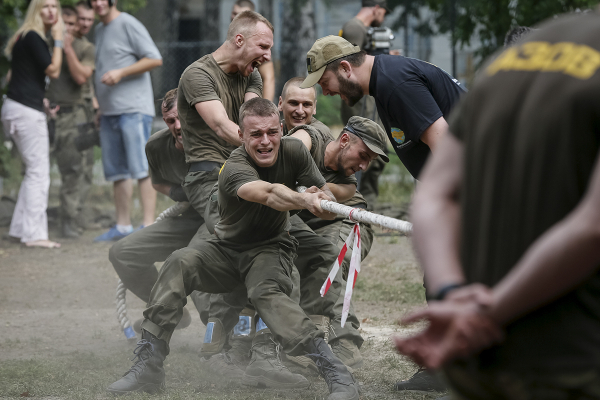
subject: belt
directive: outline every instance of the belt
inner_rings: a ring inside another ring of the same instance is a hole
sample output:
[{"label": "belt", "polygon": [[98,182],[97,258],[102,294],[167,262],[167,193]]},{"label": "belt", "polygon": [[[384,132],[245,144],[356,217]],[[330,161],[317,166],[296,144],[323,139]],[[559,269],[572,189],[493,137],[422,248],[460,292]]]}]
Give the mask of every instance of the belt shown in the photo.
[{"label": "belt", "polygon": [[188,172],[210,171],[214,170],[216,168],[221,168],[222,164],[217,162],[207,161],[202,161],[200,162],[194,162],[189,165]]}]

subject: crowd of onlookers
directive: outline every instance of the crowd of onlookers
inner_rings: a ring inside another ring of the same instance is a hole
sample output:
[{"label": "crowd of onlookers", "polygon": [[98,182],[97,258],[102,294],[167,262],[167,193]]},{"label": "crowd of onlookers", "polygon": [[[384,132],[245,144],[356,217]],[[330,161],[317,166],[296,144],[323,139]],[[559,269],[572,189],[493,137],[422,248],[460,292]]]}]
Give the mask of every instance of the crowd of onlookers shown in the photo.
[{"label": "crowd of onlookers", "polygon": [[[59,216],[61,237],[78,238],[85,226],[82,209],[92,183],[93,145],[102,145],[102,162],[106,180],[113,182],[116,223],[110,230],[97,237],[95,241],[116,240],[132,232],[130,209],[133,188],[132,179],[137,179],[143,211],[142,227],[153,222],[156,196],[150,181],[144,147],[150,136],[154,113],[153,95],[149,71],[162,64],[161,56],[145,27],[131,15],[118,11],[111,0],[81,1],[74,6],[61,6],[57,0],[32,0],[23,23],[9,41],[4,53],[12,61],[8,78],[8,92],[2,108],[2,118],[5,135],[15,143],[23,162],[25,171],[9,232],[10,237],[18,239],[27,246],[55,248],[61,245],[48,239],[47,209],[50,178],[50,156],[54,155],[61,177]],[[87,38],[96,15],[99,19],[93,45]]]}]

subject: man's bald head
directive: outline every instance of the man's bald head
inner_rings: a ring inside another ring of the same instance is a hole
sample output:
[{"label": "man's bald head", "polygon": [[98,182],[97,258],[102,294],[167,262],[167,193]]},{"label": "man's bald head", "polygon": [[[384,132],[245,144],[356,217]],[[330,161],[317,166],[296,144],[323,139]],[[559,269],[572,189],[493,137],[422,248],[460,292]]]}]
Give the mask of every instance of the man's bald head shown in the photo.
[{"label": "man's bald head", "polygon": [[263,16],[253,11],[247,10],[236,16],[230,24],[227,33],[227,40],[232,41],[235,39],[236,35],[240,34],[247,39],[255,32],[257,25],[262,22],[274,33],[273,25]]},{"label": "man's bald head", "polygon": [[[287,81],[283,87],[281,96],[284,101],[286,100],[287,93],[288,89],[290,86],[297,87],[299,88],[301,84],[304,80],[306,78],[300,77],[294,77]],[[317,94],[315,86],[312,87],[304,90],[312,90],[314,93],[314,98],[316,101]]]}]

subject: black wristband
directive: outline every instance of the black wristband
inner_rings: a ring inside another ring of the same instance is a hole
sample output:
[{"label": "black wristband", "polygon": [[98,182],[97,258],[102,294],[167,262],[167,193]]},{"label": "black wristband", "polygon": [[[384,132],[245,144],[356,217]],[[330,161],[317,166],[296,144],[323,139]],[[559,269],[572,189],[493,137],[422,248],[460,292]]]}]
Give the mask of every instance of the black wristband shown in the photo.
[{"label": "black wristband", "polygon": [[181,186],[174,186],[170,189],[169,193],[169,197],[173,200],[177,202],[183,202],[188,201],[188,198],[185,192]]},{"label": "black wristband", "polygon": [[435,295],[429,297],[428,300],[441,301],[447,296],[447,294],[454,290],[465,286],[465,284],[463,283],[453,283],[441,287],[437,292]]}]

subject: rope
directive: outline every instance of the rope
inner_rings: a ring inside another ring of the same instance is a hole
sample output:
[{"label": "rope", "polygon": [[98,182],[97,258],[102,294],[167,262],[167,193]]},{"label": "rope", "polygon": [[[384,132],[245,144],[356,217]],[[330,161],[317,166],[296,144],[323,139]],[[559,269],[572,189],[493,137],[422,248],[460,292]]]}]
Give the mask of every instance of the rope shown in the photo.
[{"label": "rope", "polygon": [[[331,201],[323,200],[321,202],[321,209],[344,216],[356,222],[362,222],[377,225],[383,228],[398,231],[408,236],[412,235],[412,225],[410,222],[404,221],[374,213],[358,208],[351,207]],[[300,186],[296,190],[301,193],[305,191],[307,187]]]},{"label": "rope", "polygon": [[[128,341],[137,342],[137,337],[135,331],[134,331],[127,314],[126,295],[126,287],[120,279],[118,281],[116,293],[116,302],[117,318]],[[178,202],[164,211],[156,218],[155,222],[158,222],[166,218],[174,217],[179,215],[186,211],[190,206],[189,202]]]}]

